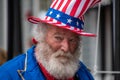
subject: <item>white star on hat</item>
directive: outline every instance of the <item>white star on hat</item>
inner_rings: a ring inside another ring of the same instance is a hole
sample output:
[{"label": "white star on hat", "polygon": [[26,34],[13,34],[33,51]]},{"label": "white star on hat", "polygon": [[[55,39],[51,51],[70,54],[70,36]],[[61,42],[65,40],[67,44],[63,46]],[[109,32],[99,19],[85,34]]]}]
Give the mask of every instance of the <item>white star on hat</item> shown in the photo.
[{"label": "white star on hat", "polygon": [[67,19],[67,23],[71,23],[73,21],[71,19]]},{"label": "white star on hat", "polygon": [[57,13],[56,18],[60,18],[60,14],[58,14]]},{"label": "white star on hat", "polygon": [[51,10],[49,14],[51,15],[53,12]]},{"label": "white star on hat", "polygon": [[76,22],[77,26],[79,26],[79,22],[78,21]]}]

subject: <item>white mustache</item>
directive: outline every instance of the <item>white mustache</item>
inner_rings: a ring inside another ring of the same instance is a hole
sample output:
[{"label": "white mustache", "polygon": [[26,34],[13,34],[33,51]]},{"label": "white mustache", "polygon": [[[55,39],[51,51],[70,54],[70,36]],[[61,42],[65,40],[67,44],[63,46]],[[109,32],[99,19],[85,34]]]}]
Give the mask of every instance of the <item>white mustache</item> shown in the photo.
[{"label": "white mustache", "polygon": [[56,51],[58,52],[53,53],[53,57],[60,57],[71,58],[74,56],[69,52],[66,53],[61,50]]}]

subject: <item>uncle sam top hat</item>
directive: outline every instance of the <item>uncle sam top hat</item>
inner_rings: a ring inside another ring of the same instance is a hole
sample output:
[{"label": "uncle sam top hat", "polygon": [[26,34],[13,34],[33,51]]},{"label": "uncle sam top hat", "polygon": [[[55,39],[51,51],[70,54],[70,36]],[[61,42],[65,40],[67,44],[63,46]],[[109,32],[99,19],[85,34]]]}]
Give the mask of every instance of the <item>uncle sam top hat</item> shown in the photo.
[{"label": "uncle sam top hat", "polygon": [[72,31],[82,36],[95,37],[96,35],[92,33],[90,33],[84,32],[84,19],[83,17],[85,13],[88,9],[92,7],[97,3],[101,1],[102,0],[53,0],[53,1],[49,9],[48,10],[46,15],[44,19],[37,18],[33,16],[30,16],[28,19],[28,21],[33,22],[31,23],[38,24],[40,22],[45,23],[58,27],[67,29]]}]

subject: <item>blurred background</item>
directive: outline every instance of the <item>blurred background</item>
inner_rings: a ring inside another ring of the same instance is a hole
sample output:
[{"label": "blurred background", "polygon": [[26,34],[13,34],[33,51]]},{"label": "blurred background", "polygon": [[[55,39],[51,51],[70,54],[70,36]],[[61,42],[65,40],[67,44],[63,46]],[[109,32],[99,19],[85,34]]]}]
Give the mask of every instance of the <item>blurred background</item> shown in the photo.
[{"label": "blurred background", "polygon": [[[98,6],[96,6],[93,8],[89,9],[85,15],[85,31],[95,33],[99,35],[95,38],[82,37],[82,45],[83,45],[82,49],[82,53],[80,59],[80,60],[84,62],[91,71],[93,74],[95,78],[95,80],[120,80],[120,33],[120,0],[102,0],[100,9],[101,11],[99,16],[98,13]],[[27,49],[28,49],[33,45],[31,40],[32,40],[31,28],[35,26],[27,21],[27,17],[31,15],[43,18],[43,17],[45,14],[45,13],[49,7],[52,0],[0,0],[0,65],[9,60],[20,54],[25,53]],[[98,17],[100,21],[99,26],[101,27],[98,27]]]}]

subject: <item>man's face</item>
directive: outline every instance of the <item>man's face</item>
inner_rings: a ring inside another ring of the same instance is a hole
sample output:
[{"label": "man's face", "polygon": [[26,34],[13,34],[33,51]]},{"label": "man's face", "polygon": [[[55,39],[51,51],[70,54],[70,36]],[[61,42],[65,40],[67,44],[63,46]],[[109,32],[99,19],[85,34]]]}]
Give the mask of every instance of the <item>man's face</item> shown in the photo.
[{"label": "man's face", "polygon": [[79,36],[76,34],[68,30],[56,27],[50,26],[49,27],[45,36],[44,40],[40,41],[37,45],[36,52],[36,57],[38,61],[38,62],[42,63],[42,65],[46,68],[49,73],[58,79],[66,79],[74,76],[74,75],[78,68],[79,64],[79,59],[80,53],[79,51],[80,47],[79,40]]},{"label": "man's face", "polygon": [[79,42],[79,36],[77,34],[65,29],[60,28],[56,27],[50,26],[50,28],[49,28],[45,39],[47,43],[52,49],[54,51],[61,50],[66,53],[69,52],[73,54],[74,54],[75,50],[78,48]]}]

